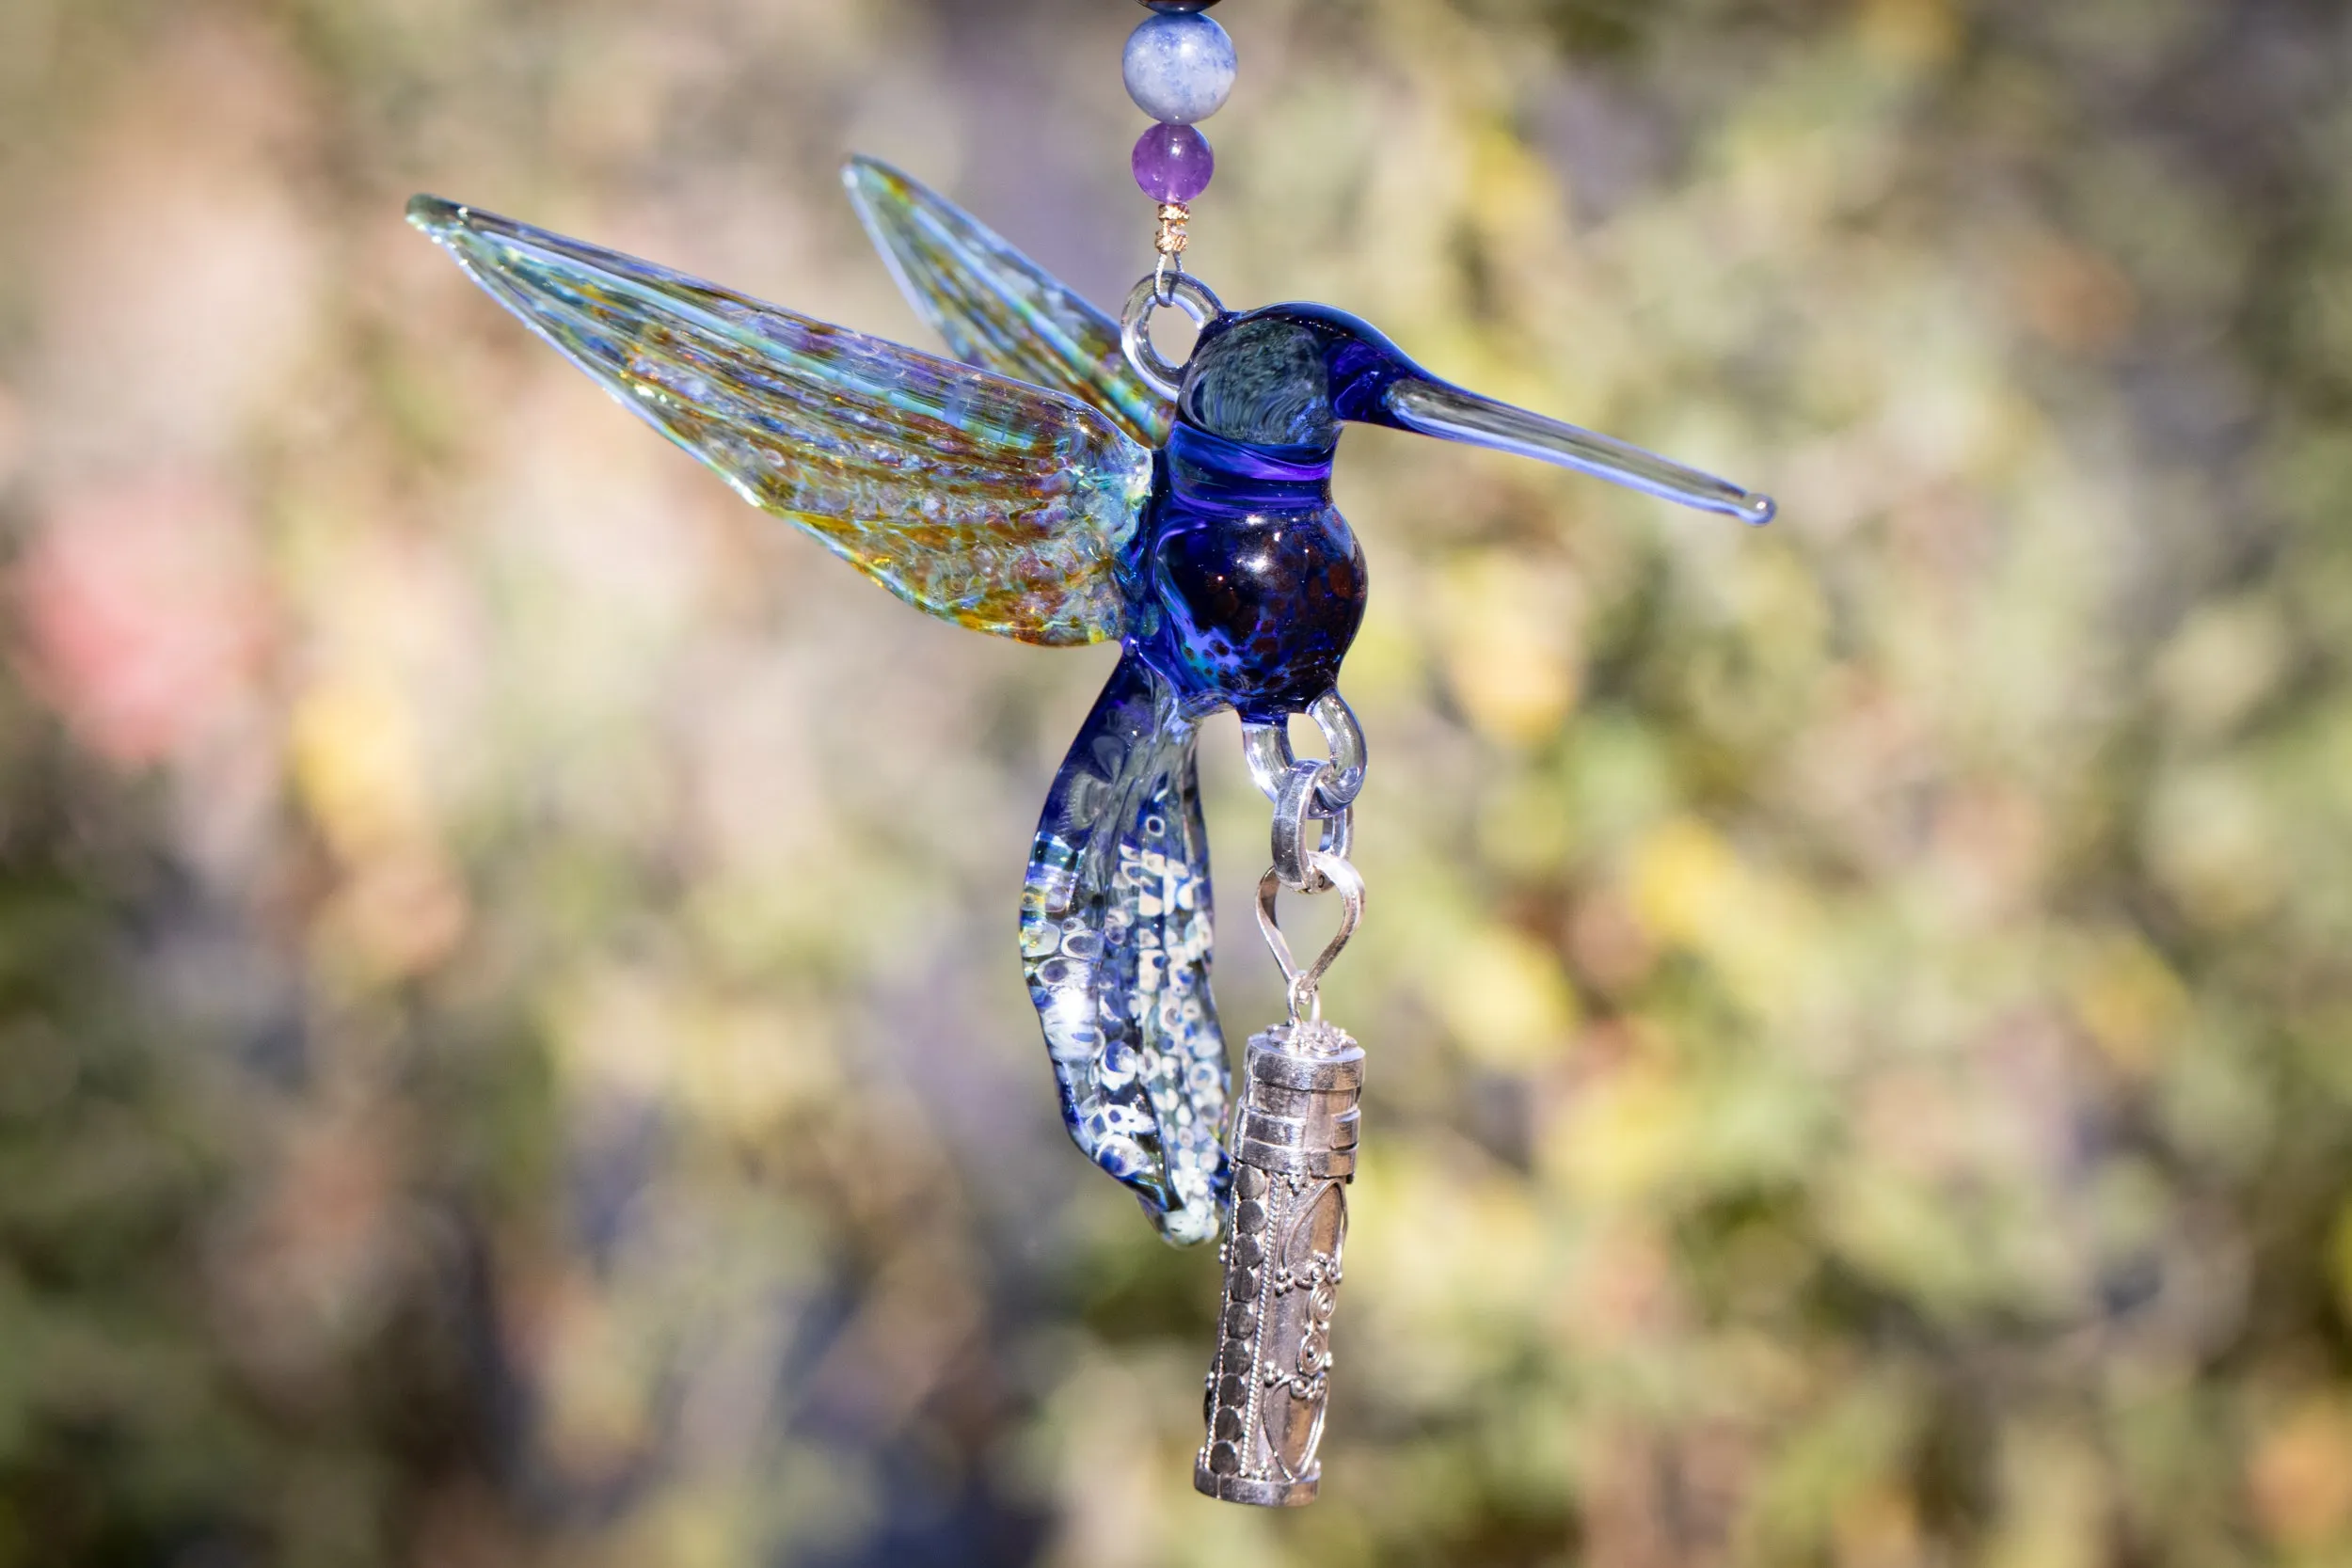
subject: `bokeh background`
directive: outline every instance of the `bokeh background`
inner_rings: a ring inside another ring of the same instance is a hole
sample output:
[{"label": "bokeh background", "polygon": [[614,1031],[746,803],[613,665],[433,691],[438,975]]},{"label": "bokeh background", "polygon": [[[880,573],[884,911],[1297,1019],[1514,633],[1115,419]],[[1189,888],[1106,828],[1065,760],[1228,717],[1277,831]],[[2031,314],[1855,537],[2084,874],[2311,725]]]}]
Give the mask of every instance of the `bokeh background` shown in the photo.
[{"label": "bokeh background", "polygon": [[[1062,1138],[1012,937],[1036,806],[1112,655],[1027,650],[925,621],[735,499],[520,331],[399,218],[421,188],[601,240],[857,327],[928,342],[858,232],[834,176],[850,149],[899,161],[1104,302],[1149,260],[1117,53],[1137,8],[1102,0],[7,0],[0,8],[0,509],[7,542],[0,782],[0,1564],[270,1568],[991,1564],[2186,1565],[2352,1563],[2352,30],[2330,0],[1242,0],[1219,8],[1244,57],[1192,261],[1233,303],[1320,298],[1370,316],[1437,372],[1774,490],[1783,520],[1756,533],[1508,459],[1375,431],[1347,436],[1338,489],[1372,556],[1374,608],[1345,681],[1375,745],[1359,833],[1374,913],[1329,996],[1373,1053],[1323,1503],[1269,1518],[1191,1494],[1215,1259],[1171,1251]],[[1204,752],[1234,1033],[1272,1020],[1279,993],[1244,912],[1265,827],[1226,719]]]}]

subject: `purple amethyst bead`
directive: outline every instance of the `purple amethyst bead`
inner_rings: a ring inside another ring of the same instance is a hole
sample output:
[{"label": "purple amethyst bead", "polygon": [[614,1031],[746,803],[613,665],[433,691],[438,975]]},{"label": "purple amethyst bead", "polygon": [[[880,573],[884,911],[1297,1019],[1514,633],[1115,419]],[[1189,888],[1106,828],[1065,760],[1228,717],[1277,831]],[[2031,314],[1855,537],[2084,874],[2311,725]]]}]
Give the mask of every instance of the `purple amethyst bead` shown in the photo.
[{"label": "purple amethyst bead", "polygon": [[1188,203],[1208,188],[1214,174],[1215,157],[1207,138],[1193,126],[1163,123],[1150,127],[1136,143],[1131,160],[1133,173],[1141,191],[1155,201]]}]

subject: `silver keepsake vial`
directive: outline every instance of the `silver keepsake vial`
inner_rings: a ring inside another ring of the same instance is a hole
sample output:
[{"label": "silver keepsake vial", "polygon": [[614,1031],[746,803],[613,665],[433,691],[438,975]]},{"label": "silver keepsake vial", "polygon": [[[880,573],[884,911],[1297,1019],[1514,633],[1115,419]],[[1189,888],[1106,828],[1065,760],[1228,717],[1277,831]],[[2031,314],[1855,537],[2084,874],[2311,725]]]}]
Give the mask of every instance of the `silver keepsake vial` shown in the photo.
[{"label": "silver keepsake vial", "polygon": [[1249,1039],[1234,1125],[1232,1205],[1223,1255],[1225,1286],[1218,1348],[1209,1375],[1205,1409],[1209,1431],[1196,1463],[1196,1489],[1222,1500],[1264,1506],[1300,1506],[1315,1500],[1319,1485],[1318,1447],[1325,1420],[1329,1346],[1347,1220],[1345,1189],[1355,1171],[1364,1052],[1343,1031],[1317,1019],[1270,1028]]}]

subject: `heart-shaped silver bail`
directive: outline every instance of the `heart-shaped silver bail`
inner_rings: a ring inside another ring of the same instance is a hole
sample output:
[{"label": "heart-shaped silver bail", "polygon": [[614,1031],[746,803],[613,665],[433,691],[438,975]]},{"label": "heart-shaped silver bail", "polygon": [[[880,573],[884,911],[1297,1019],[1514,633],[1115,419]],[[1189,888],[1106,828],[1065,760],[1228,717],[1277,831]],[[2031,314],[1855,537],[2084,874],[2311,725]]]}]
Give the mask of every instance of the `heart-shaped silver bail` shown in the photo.
[{"label": "heart-shaped silver bail", "polygon": [[1283,885],[1279,868],[1269,866],[1259,884],[1256,912],[1263,934],[1287,981],[1292,1022],[1321,1018],[1319,983],[1348,942],[1360,921],[1365,902],[1365,883],[1350,862],[1327,851],[1314,850],[1306,857],[1308,866],[1323,878],[1341,895],[1343,910],[1340,927],[1314,963],[1303,970],[1297,966],[1289,943],[1279,924],[1276,904]]}]

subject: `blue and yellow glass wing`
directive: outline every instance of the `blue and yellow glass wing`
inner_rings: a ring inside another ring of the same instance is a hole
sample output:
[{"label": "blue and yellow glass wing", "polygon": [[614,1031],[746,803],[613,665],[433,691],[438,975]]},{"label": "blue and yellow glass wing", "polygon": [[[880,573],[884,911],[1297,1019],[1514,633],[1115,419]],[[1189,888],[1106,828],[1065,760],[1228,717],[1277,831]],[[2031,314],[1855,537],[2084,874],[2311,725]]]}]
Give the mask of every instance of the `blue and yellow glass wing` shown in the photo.
[{"label": "blue and yellow glass wing", "polygon": [[1087,643],[1120,636],[1128,612],[1120,575],[1152,487],[1152,453],[1113,418],[1070,396],[818,322],[650,263],[436,198],[415,198],[409,219],[445,247],[486,292],[658,429],[715,470],[750,502],[798,524],[830,550],[920,610],[977,629],[1043,644]]},{"label": "blue and yellow glass wing", "polygon": [[942,336],[952,354],[970,364],[1069,395],[1102,410],[1145,446],[1158,447],[1167,437],[1173,408],[1137,375],[1122,355],[1119,325],[987,228],[899,170],[861,155],[846,164],[842,177],[855,208],[911,304]]}]

